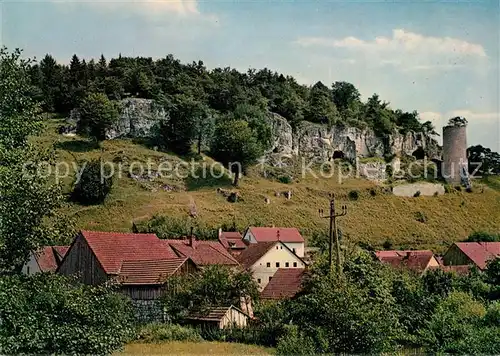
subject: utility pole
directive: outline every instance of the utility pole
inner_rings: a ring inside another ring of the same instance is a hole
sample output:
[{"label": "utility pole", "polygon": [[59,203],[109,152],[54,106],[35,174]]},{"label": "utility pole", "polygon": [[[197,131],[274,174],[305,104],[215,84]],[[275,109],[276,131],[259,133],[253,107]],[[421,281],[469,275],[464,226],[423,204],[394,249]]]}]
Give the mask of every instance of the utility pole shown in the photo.
[{"label": "utility pole", "polygon": [[339,277],[342,273],[341,262],[341,256],[340,245],[338,237],[336,222],[337,217],[345,216],[347,213],[347,206],[342,204],[341,210],[342,208],[342,213],[336,213],[335,208],[335,196],[332,192],[330,195],[330,211],[329,215],[324,215],[323,209],[319,209],[319,213],[320,217],[324,218],[328,218],[330,222],[329,233],[329,266],[331,272],[333,265],[333,241],[335,241],[336,249],[336,266],[337,274]]}]

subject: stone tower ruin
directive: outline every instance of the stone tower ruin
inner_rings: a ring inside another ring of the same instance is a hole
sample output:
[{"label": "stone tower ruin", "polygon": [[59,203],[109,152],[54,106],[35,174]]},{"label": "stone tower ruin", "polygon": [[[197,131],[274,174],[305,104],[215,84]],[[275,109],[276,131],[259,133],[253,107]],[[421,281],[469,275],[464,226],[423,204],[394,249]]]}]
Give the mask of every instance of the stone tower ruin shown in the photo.
[{"label": "stone tower ruin", "polygon": [[449,184],[470,186],[470,180],[468,172],[467,147],[466,128],[467,130],[467,120],[460,118],[452,118],[448,125],[443,127],[443,159],[442,172],[443,176]]}]

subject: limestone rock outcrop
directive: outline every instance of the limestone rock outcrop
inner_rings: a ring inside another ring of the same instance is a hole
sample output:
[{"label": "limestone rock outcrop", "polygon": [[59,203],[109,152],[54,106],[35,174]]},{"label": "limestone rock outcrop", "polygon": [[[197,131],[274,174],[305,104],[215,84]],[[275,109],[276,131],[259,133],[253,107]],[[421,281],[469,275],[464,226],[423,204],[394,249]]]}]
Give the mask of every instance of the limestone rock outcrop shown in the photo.
[{"label": "limestone rock outcrop", "polygon": [[370,157],[383,157],[387,155],[400,156],[411,155],[421,147],[431,158],[439,157],[439,149],[435,141],[419,133],[410,132],[404,135],[396,132],[389,136],[387,142],[377,136],[372,129],[362,129],[337,125],[330,128],[324,125],[302,122],[294,131],[286,119],[273,113],[267,117],[273,133],[272,146],[266,154],[270,157],[277,155],[285,156],[300,156],[311,159],[328,160],[335,158],[343,158],[353,161],[357,158]]},{"label": "limestone rock outcrop", "polygon": [[[106,133],[106,139],[112,139],[126,137],[138,138],[151,137],[155,135],[155,129],[166,116],[164,109],[155,105],[154,101],[150,99],[132,98],[129,98],[119,101],[120,111],[120,115],[116,123]],[[79,122],[80,114],[78,109],[73,109],[70,114],[70,121],[75,122]]]}]

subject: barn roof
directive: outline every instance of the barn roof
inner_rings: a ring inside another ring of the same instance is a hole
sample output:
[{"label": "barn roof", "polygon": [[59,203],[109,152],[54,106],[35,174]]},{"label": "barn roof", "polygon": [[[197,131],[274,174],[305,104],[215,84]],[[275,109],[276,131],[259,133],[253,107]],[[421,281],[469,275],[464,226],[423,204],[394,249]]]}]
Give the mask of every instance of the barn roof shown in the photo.
[{"label": "barn roof", "polygon": [[376,256],[381,262],[389,264],[395,267],[406,267],[417,272],[424,271],[427,266],[434,256],[433,252],[429,250],[392,250],[388,251],[376,251],[375,254]]},{"label": "barn roof", "polygon": [[68,249],[70,246],[45,246],[33,254],[39,267],[42,272],[56,271],[57,268]]},{"label": "barn roof", "polygon": [[175,251],[180,257],[189,257],[197,266],[214,265],[224,265],[235,266],[239,265],[238,261],[229,253],[219,241],[202,241],[194,239],[182,239],[177,240],[173,239],[163,240],[164,244]]},{"label": "barn roof", "polygon": [[242,235],[238,232],[221,232],[220,236],[219,237],[219,242],[227,249],[243,249],[247,248],[245,243],[242,239]]},{"label": "barn roof", "polygon": [[249,317],[248,315],[238,308],[232,305],[228,306],[210,307],[205,309],[201,311],[191,312],[186,318],[192,320],[215,321],[221,321],[229,310],[233,309],[240,313]]},{"label": "barn roof", "polygon": [[122,262],[121,268],[119,274],[119,279],[122,285],[148,285],[163,284],[171,276],[184,264],[188,262],[189,258],[174,258],[176,259],[162,260],[126,260]]},{"label": "barn roof", "polygon": [[270,241],[266,242],[262,242],[255,244],[251,244],[236,257],[239,263],[246,268],[250,268],[254,264],[272,248],[279,242],[276,241]]},{"label": "barn roof", "polygon": [[488,261],[495,258],[500,256],[500,242],[460,242],[455,244],[472,262],[478,266],[481,270],[486,269]]},{"label": "barn roof", "polygon": [[261,299],[275,299],[292,298],[301,288],[305,270],[304,268],[279,268],[261,293]]},{"label": "barn roof", "polygon": [[108,274],[119,274],[123,261],[165,260],[178,258],[174,251],[154,234],[143,234],[108,232],[89,231],[81,231],[81,235],[85,239],[104,270]]},{"label": "barn roof", "polygon": [[276,228],[272,227],[249,227],[249,230],[255,238],[257,242],[261,242],[278,241],[292,243],[305,243],[304,239],[300,233],[297,228],[286,228],[280,227]]}]

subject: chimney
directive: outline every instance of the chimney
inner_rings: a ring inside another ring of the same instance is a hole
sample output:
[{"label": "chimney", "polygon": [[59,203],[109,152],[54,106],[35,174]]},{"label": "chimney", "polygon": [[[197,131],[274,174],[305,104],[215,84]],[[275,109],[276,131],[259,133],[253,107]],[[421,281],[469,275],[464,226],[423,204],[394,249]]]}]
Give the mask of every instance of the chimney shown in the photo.
[{"label": "chimney", "polygon": [[190,247],[195,248],[196,239],[193,233],[193,227],[191,227],[190,231],[189,242],[189,246],[192,246]]},{"label": "chimney", "polygon": [[281,230],[277,229],[277,241],[280,241],[280,231]]},{"label": "chimney", "polygon": [[222,235],[222,228],[219,228],[218,231],[218,237],[220,238]]}]

